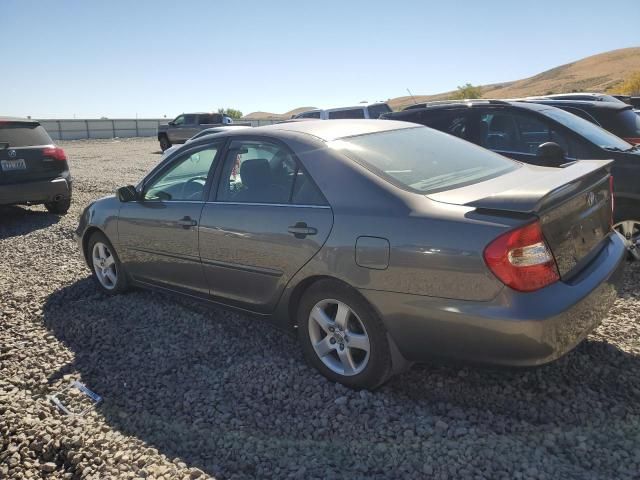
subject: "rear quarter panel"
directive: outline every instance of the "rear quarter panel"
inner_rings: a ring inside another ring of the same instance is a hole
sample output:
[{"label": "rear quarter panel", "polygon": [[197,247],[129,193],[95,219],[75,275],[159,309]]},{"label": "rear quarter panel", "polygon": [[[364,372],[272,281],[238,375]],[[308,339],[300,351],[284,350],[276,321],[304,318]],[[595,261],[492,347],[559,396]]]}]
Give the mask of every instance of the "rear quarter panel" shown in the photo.
[{"label": "rear quarter panel", "polygon": [[[334,227],[324,246],[290,283],[289,289],[308,277],[325,275],[340,279],[359,289],[371,289],[466,300],[491,300],[504,287],[484,265],[483,251],[488,242],[507,229],[522,223],[522,218],[479,216],[473,208],[448,205],[430,200],[423,195],[407,192],[390,184],[356,163],[319,145],[317,149],[298,153],[299,158],[324,193],[334,212]],[[389,261],[386,269],[360,267],[355,260],[355,249],[357,238],[362,236],[380,237],[389,240]]]}]

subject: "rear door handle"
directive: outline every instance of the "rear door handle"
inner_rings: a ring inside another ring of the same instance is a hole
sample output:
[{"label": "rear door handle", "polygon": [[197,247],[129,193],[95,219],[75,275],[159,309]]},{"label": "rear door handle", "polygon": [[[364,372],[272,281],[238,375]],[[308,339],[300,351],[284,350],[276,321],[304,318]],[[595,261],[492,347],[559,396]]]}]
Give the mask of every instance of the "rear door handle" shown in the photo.
[{"label": "rear door handle", "polygon": [[185,216],[185,217],[177,222],[178,224],[179,225],[186,229],[188,229],[197,225],[197,221],[192,219],[188,216]]},{"label": "rear door handle", "polygon": [[288,227],[288,232],[292,234],[297,238],[301,239],[306,237],[308,235],[313,235],[317,234],[317,229],[312,227],[308,227],[305,222],[298,222],[294,225]]}]

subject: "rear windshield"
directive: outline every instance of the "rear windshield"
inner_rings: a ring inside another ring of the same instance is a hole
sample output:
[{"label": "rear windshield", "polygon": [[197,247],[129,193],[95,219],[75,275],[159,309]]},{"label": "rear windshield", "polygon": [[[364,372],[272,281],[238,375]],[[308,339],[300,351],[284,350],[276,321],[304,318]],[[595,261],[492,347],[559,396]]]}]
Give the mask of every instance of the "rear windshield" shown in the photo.
[{"label": "rear windshield", "polygon": [[382,114],[391,112],[390,108],[387,104],[383,103],[381,104],[377,104],[368,106],[369,118],[374,119],[378,119]]},{"label": "rear windshield", "polygon": [[48,145],[53,143],[46,131],[41,125],[34,123],[33,124],[21,122],[9,123],[4,123],[0,122],[0,148],[11,148],[33,146]]},{"label": "rear windshield", "polygon": [[575,132],[601,148],[625,151],[633,148],[630,144],[604,129],[584,119],[563,110],[555,108],[540,110],[540,113],[555,120],[571,130]]},{"label": "rear windshield", "polygon": [[519,168],[520,164],[483,148],[438,131],[424,127],[416,127],[369,134],[345,138],[327,143],[329,147],[338,150],[391,183],[402,188],[422,194],[429,194],[473,184],[499,176]]},{"label": "rear windshield", "polygon": [[615,115],[612,115],[603,122],[603,126],[615,134],[623,138],[640,137],[640,117],[630,108],[615,113]]},{"label": "rear windshield", "polygon": [[328,119],[362,119],[365,117],[363,108],[356,108],[354,109],[349,109],[332,111],[328,112]]}]

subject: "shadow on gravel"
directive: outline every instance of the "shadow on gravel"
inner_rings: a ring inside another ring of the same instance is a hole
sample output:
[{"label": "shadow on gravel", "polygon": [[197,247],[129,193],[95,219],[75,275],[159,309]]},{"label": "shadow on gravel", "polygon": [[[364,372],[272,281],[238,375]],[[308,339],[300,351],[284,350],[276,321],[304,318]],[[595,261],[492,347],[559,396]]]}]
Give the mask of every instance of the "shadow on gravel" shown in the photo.
[{"label": "shadow on gravel", "polygon": [[488,478],[497,478],[523,461],[534,467],[554,472],[556,478],[624,477],[620,461],[612,454],[621,443],[638,437],[637,425],[628,420],[640,416],[640,359],[603,342],[586,341],[566,357],[550,365],[531,370],[492,369],[439,365],[418,366],[391,381],[376,393],[354,392],[326,381],[304,363],[295,340],[257,320],[226,311],[142,291],[110,298],[100,293],[89,278],[52,293],[44,308],[45,325],[75,353],[75,361],[50,376],[51,383],[65,374],[78,372],[88,387],[104,397],[100,412],[112,427],[149,443],[170,459],[177,457],[213,476],[326,478],[351,477],[357,478],[429,476],[430,470],[454,472],[450,478],[461,478],[466,465],[472,464]]},{"label": "shadow on gravel", "polygon": [[16,206],[0,206],[0,240],[16,236],[20,236],[40,229],[46,228],[56,223],[60,220],[60,216],[43,211],[34,211],[27,208]]}]

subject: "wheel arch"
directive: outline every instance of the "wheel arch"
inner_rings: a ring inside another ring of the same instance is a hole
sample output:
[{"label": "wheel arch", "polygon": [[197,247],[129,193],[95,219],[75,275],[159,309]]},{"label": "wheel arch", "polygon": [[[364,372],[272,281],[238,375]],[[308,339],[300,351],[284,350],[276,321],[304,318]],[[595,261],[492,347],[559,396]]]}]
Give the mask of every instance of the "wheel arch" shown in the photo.
[{"label": "wheel arch", "polygon": [[296,313],[301,300],[304,294],[310,287],[318,282],[328,280],[340,284],[354,292],[366,302],[379,318],[382,322],[389,345],[391,357],[392,374],[400,373],[410,368],[413,363],[407,360],[401,352],[395,340],[386,327],[383,316],[378,308],[357,289],[342,279],[326,275],[312,275],[300,281],[293,289],[287,301],[287,326],[289,330],[297,329]]},{"label": "wheel arch", "polygon": [[88,244],[89,240],[94,233],[98,232],[106,237],[106,233],[101,229],[93,225],[92,225],[87,228],[83,234],[82,239],[82,250],[83,256],[88,267],[89,265],[88,248]]}]

